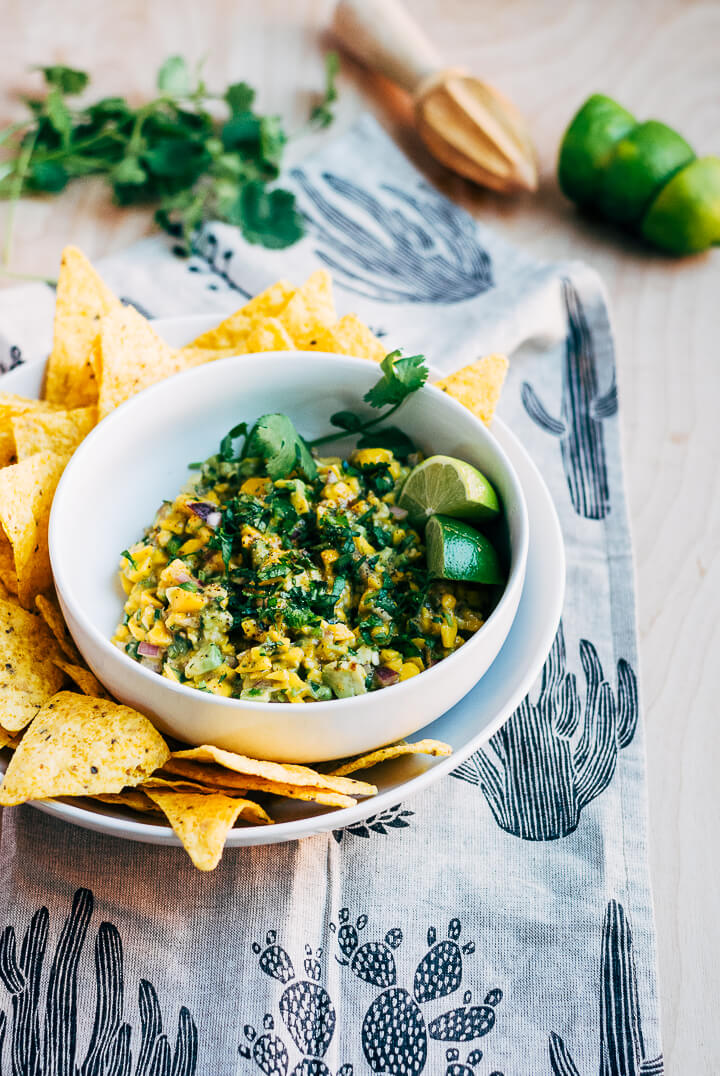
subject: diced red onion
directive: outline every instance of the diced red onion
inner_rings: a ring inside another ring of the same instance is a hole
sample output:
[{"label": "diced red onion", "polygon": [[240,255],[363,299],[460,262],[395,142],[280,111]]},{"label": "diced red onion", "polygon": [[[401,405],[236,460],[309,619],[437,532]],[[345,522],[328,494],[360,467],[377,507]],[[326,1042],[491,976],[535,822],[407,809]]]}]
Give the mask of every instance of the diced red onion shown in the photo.
[{"label": "diced red onion", "polygon": [[161,654],[161,649],[159,646],[148,643],[148,642],[143,641],[139,643],[137,651],[139,655],[146,657],[157,657]]},{"label": "diced red onion", "polygon": [[403,520],[408,516],[408,511],[397,505],[390,505],[389,510],[390,514],[397,520]]},{"label": "diced red onion", "polygon": [[213,512],[209,513],[205,520],[206,525],[214,529],[220,524],[222,517],[221,513],[218,510]]},{"label": "diced red onion", "polygon": [[376,667],[374,671],[376,677],[383,687],[389,686],[398,682],[400,678],[399,673],[385,666],[381,665]]},{"label": "diced red onion", "polygon": [[187,507],[195,514],[205,521],[207,522],[209,517],[212,515],[219,515],[216,505],[210,502],[194,502],[192,503],[188,503]]}]

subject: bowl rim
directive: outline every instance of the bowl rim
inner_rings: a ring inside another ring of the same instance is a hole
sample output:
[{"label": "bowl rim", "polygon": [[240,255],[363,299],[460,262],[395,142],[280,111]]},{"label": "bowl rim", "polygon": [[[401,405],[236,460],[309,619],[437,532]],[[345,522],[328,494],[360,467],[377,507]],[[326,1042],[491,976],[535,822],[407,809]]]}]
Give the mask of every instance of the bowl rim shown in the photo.
[{"label": "bowl rim", "polygon": [[[118,406],[91,431],[74,452],[61,477],[53,499],[49,523],[48,546],[54,584],[61,602],[108,659],[120,661],[130,674],[135,674],[149,684],[185,698],[197,698],[198,689],[174,682],[146,668],[125,654],[100,632],[76,598],[64,574],[59,552],[59,519],[64,491],[79,463],[93,448],[95,441],[113,427],[121,424],[137,405],[151,396],[159,395],[179,379],[189,382],[208,376],[208,371],[221,370],[229,364],[276,361],[299,373],[297,358],[329,360],[336,369],[367,367],[370,359],[313,350],[294,350],[261,352],[230,356],[181,372],[148,387]],[[456,651],[419,675],[424,676],[457,667],[459,659],[467,661],[482,640],[483,630],[499,618],[501,608],[509,603],[516,590],[523,587],[529,540],[528,513],[524,492],[516,472],[505,451],[482,421],[457,400],[433,385],[427,383],[417,391],[434,395],[453,411],[473,421],[483,436],[489,437],[512,485],[520,515],[520,542],[518,551],[513,550],[514,563],[499,601],[483,625]],[[303,703],[302,717],[330,712],[338,713],[339,703],[347,711],[367,704],[369,692],[355,697]],[[268,702],[229,698],[200,691],[204,701],[235,712],[267,710]],[[392,702],[400,704],[403,696],[415,690],[414,677],[382,689],[384,699],[388,690],[393,691]]]}]

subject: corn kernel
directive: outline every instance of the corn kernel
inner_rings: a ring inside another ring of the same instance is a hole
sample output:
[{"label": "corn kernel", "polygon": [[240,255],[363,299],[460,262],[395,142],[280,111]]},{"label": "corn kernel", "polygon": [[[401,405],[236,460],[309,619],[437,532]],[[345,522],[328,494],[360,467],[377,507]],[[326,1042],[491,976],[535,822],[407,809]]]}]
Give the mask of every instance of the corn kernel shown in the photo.
[{"label": "corn kernel", "polygon": [[372,556],[376,552],[373,546],[362,536],[353,536],[353,542],[358,553],[367,556]]},{"label": "corn kernel", "polygon": [[135,640],[140,642],[144,641],[146,632],[144,628],[135,620],[131,619],[128,623],[127,627]]},{"label": "corn kernel", "polygon": [[193,538],[186,541],[180,548],[179,552],[185,555],[197,552],[202,549],[205,543],[199,538]]},{"label": "corn kernel", "polygon": [[167,629],[162,621],[156,621],[150,630],[147,635],[147,641],[153,645],[161,647],[168,647],[173,641],[173,635]]},{"label": "corn kernel", "polygon": [[202,593],[185,590],[178,586],[170,586],[166,592],[167,598],[171,608],[174,613],[193,613],[198,612],[205,606],[205,599]]},{"label": "corn kernel", "polygon": [[452,648],[454,644],[457,633],[457,623],[454,617],[451,624],[443,623],[440,629],[440,634],[442,645],[446,648]]},{"label": "corn kernel", "polygon": [[412,661],[405,661],[402,665],[399,671],[400,680],[403,681],[408,679],[418,674],[420,671]]},{"label": "corn kernel", "polygon": [[441,603],[443,609],[448,612],[452,612],[456,605],[456,599],[454,595],[449,593],[442,594]]},{"label": "corn kernel", "polygon": [[250,477],[244,481],[240,488],[240,492],[249,495],[259,497],[263,497],[267,491],[270,479],[261,477]]}]

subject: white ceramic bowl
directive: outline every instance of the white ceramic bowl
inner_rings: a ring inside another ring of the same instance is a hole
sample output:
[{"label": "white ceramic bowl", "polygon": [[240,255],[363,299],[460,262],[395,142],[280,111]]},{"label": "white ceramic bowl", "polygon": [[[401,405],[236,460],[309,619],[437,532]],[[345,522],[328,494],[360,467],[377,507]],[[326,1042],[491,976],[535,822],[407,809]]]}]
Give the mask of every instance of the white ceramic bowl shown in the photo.
[{"label": "white ceramic bowl", "polygon": [[[429,385],[409,398],[396,419],[425,453],[446,453],[472,462],[486,474],[501,496],[507,521],[511,552],[508,582],[499,603],[482,628],[455,653],[424,673],[389,688],[348,699],[292,705],[225,699],[172,682],[142,667],[109,642],[122,613],[123,595],[117,576],[120,551],[139,539],[164,499],[172,499],[188,479],[188,463],[213,455],[226,431],[241,421],[251,422],[265,412],[286,411],[302,434],[310,439],[329,431],[329,416],[340,409],[355,409],[378,376],[378,367],[366,360],[307,352],[281,352],[225,359],[174,377],[139,394],[100,423],[75,453],[56,491],[50,522],[50,555],[58,596],[71,633],[88,664],[115,697],[149,715],[163,732],[191,744],[210,743],[261,758],[301,762],[319,761],[360,753],[409,735],[444,713],[468,692],[493,662],[510,630],[522,592],[528,549],[528,521],[523,491],[509,459],[482,423],[452,398]],[[325,451],[349,451],[352,441],[339,442]]]}]

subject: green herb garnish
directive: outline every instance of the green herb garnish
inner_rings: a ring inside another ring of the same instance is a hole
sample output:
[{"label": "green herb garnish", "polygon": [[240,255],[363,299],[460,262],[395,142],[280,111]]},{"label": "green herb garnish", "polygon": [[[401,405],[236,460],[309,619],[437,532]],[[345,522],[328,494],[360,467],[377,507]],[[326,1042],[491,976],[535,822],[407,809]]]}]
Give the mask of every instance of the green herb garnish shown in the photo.
[{"label": "green herb garnish", "polygon": [[[189,252],[196,228],[212,218],[239,226],[248,241],[272,248],[288,247],[302,236],[305,228],[291,192],[270,185],[277,179],[288,137],[279,118],[254,112],[254,90],[244,82],[233,83],[221,94],[210,92],[199,68],[192,69],[180,55],[167,58],[157,74],[157,97],[136,108],[123,97],[108,97],[79,106],[71,99],[88,88],[89,74],[59,64],[42,68],[47,91],[42,97],[25,100],[30,115],[0,132],[7,153],[0,165],[0,198],[12,201],[5,238],[4,265],[8,265],[14,202],[25,194],[61,192],[73,179],[92,174],[103,175],[118,205],[156,205],[156,223],[179,239],[183,252]],[[326,127],[332,120],[331,105],[336,101],[337,54],[327,56],[325,93],[310,113],[310,127]],[[218,103],[226,110],[225,118],[217,120]]]},{"label": "green herb garnish", "polygon": [[[369,419],[352,411],[340,411],[331,416],[330,423],[346,433],[361,436],[359,447],[399,447],[413,451],[414,447],[410,439],[395,427],[375,429],[399,409],[406,399],[424,385],[429,374],[423,355],[402,356],[401,351],[397,350],[388,354],[381,362],[382,377],[364,396],[364,400],[375,409],[388,408],[379,416]],[[343,435],[332,433],[308,442],[313,447],[336,440]]]},{"label": "green herb garnish", "polygon": [[298,433],[288,416],[280,413],[261,416],[248,436],[245,452],[245,456],[257,456],[264,459],[268,476],[274,480],[286,477],[296,470],[311,482],[317,477],[317,468],[311,455],[308,446]]},{"label": "green herb garnish", "polygon": [[137,570],[137,564],[130,552],[126,549],[121,552],[121,557],[125,558],[129,563],[134,570]]}]

